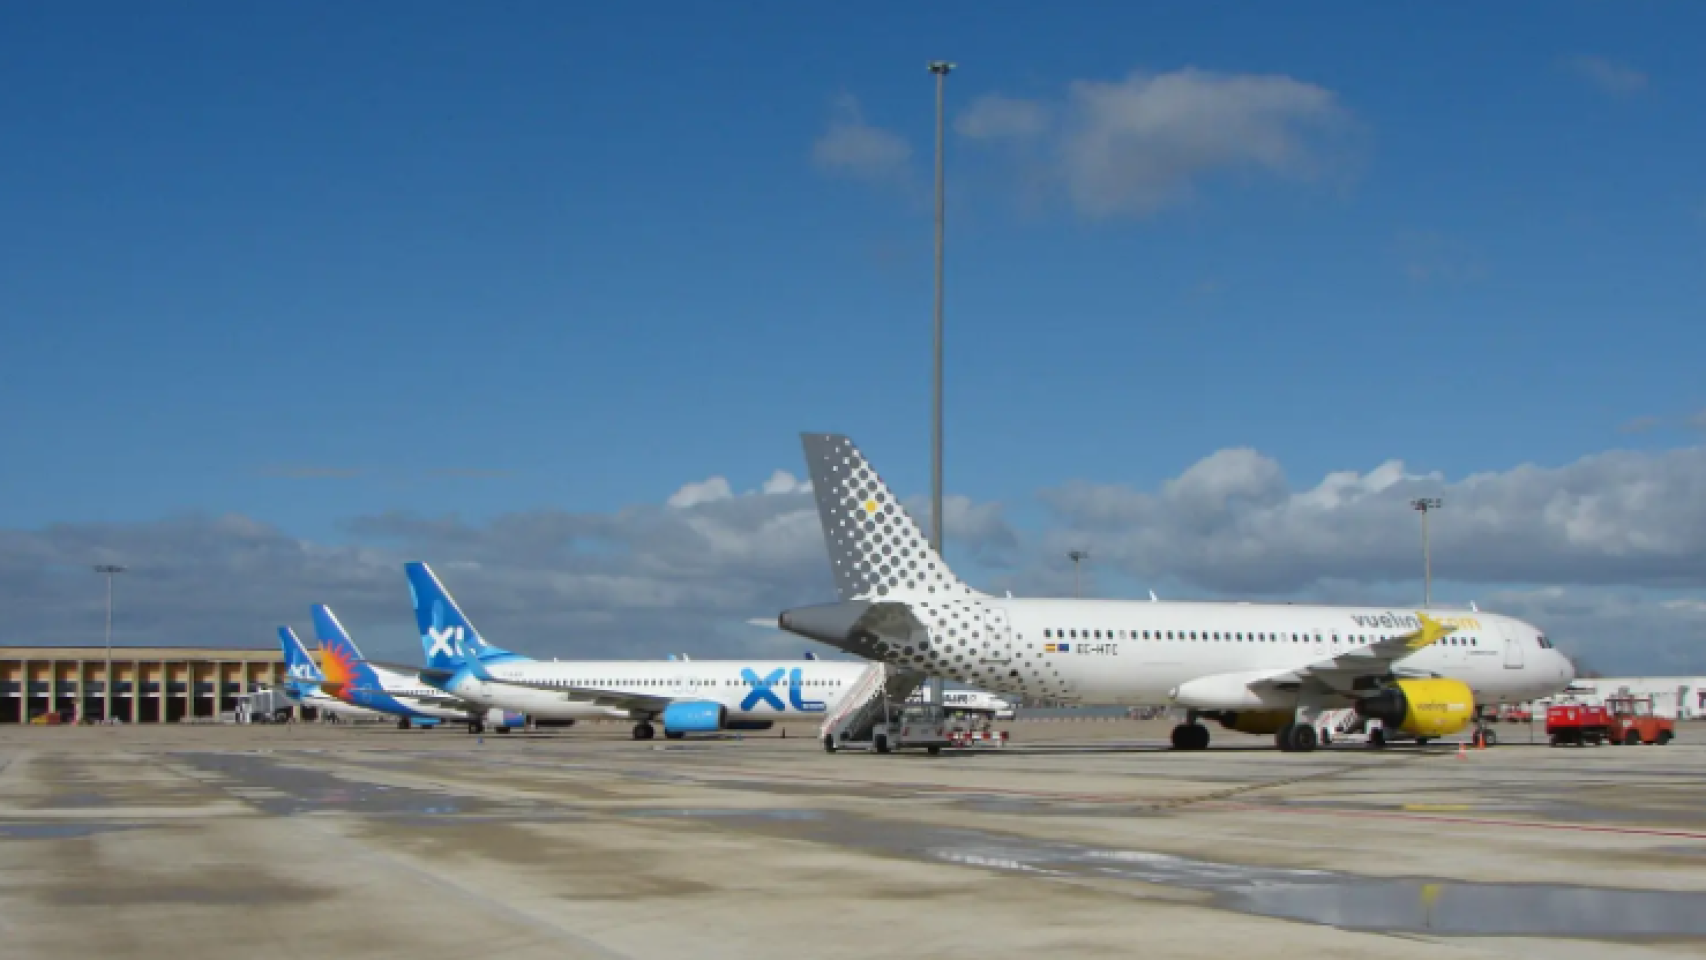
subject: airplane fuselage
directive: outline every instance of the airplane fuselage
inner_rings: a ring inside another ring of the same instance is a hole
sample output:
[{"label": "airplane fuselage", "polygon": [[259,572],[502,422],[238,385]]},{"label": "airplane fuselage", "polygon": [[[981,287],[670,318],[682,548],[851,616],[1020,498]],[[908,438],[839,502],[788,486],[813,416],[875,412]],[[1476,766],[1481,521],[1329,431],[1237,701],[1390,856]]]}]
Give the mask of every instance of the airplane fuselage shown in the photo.
[{"label": "airplane fuselage", "polygon": [[[890,598],[907,605],[922,628],[905,635],[882,632],[876,653],[892,664],[945,676],[999,693],[1072,702],[1136,705],[1171,705],[1224,710],[1282,708],[1296,702],[1292,696],[1263,701],[1236,678],[1308,667],[1417,628],[1416,611],[1402,608],[1240,603],[1159,603],[1110,600],[1000,598],[977,594],[944,600]],[[1446,677],[1464,681],[1482,704],[1522,702],[1557,691],[1574,675],[1567,659],[1533,626],[1509,617],[1479,611],[1432,609],[1427,614],[1457,628],[1446,637],[1392,664],[1396,677]],[[1192,683],[1207,678],[1226,678],[1220,685]],[[829,643],[831,637],[795,630]]]},{"label": "airplane fuselage", "polygon": [[483,662],[491,680],[482,680],[463,670],[442,685],[443,691],[474,703],[552,719],[579,719],[597,717],[645,717],[656,712],[614,708],[570,691],[575,688],[634,694],[656,699],[720,703],[731,718],[746,721],[778,720],[786,717],[819,716],[834,706],[867,668],[868,664],[827,661],[551,661],[519,659]]}]

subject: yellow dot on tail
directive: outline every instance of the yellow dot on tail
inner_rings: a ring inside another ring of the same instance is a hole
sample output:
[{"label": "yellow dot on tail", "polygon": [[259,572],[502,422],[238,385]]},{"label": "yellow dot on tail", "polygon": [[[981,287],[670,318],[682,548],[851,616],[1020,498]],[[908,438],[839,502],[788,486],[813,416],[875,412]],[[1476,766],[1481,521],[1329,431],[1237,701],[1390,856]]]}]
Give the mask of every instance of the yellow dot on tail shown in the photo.
[{"label": "yellow dot on tail", "polygon": [[868,513],[874,513],[877,509],[877,503],[873,500],[868,500],[863,504]]}]

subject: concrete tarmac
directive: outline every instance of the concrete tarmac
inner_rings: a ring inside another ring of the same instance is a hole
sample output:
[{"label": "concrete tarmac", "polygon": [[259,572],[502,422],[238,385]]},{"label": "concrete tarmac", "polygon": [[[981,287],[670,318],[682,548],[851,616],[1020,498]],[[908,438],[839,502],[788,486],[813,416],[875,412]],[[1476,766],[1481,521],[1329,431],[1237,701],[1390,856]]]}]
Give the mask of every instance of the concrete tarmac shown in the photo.
[{"label": "concrete tarmac", "polygon": [[[593,957],[828,958],[900,954],[934,957],[1530,957],[1550,960],[1706,956],[1706,726],[1684,728],[1672,746],[1559,749],[1516,744],[1458,754],[1455,745],[1280,755],[1258,738],[1218,735],[1215,750],[1179,754],[1162,749],[1163,725],[1120,722],[1012,724],[1012,747],[924,755],[825,754],[806,728],[727,739],[633,742],[618,725],[506,736],[327,725],[0,729],[0,955],[9,958],[125,957],[140,960],[481,957],[521,960]],[[1502,726],[1507,742],[1527,731]]]}]

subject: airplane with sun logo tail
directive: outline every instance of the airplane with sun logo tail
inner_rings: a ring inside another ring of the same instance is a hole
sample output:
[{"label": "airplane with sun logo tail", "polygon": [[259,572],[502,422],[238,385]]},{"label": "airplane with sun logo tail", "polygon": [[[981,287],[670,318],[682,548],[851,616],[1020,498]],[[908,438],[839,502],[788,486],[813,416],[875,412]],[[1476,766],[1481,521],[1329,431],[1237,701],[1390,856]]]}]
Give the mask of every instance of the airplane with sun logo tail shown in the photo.
[{"label": "airplane with sun logo tail", "polygon": [[1360,716],[1422,740],[1452,735],[1475,723],[1483,738],[1492,735],[1479,721],[1484,708],[1549,696],[1567,687],[1574,669],[1537,626],[1473,608],[1408,610],[1316,605],[993,597],[972,588],[954,575],[849,437],[806,433],[802,443],[841,602],[789,609],[777,618],[780,628],[922,676],[937,675],[1003,694],[1071,702],[1184,708],[1187,718],[1171,734],[1175,750],[1205,749],[1210,742],[1206,719],[1243,733],[1272,734],[1279,749],[1303,753],[1318,746],[1316,720],[1329,710],[1352,708]]},{"label": "airplane with sun logo tail", "polygon": [[322,649],[324,678],[320,685],[326,693],[344,703],[395,716],[400,729],[435,726],[443,722],[472,723],[486,711],[424,683],[411,671],[401,671],[367,661],[330,608],[322,603],[311,607],[317,636]]},{"label": "airplane with sun logo tail", "polygon": [[873,666],[867,663],[810,659],[795,661],[711,661],[686,659],[662,661],[544,661],[531,659],[491,645],[470,622],[428,565],[413,561],[405,566],[427,665],[417,671],[419,678],[449,695],[474,704],[522,713],[541,720],[569,721],[593,716],[633,719],[633,739],[652,739],[657,721],[671,740],[694,734],[768,729],[779,719],[823,718]]},{"label": "airplane with sun logo tail", "polygon": [[325,677],[292,628],[280,625],[278,631],[286,667],[286,676],[277,686],[292,703],[346,719],[374,719],[384,715],[379,712],[344,702],[320,689]]}]

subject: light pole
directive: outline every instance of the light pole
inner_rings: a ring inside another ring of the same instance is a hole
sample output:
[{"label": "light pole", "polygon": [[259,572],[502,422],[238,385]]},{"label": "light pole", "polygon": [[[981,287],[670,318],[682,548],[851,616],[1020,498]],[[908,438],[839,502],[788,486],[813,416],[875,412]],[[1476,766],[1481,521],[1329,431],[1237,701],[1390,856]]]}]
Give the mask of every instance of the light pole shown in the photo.
[{"label": "light pole", "polygon": [[1442,507],[1442,500],[1438,498],[1415,498],[1410,501],[1410,506],[1421,514],[1424,555],[1424,608],[1431,608],[1431,561],[1429,537],[1429,513]]},{"label": "light pole", "polygon": [[103,724],[110,723],[114,682],[113,675],[111,642],[112,632],[113,585],[114,576],[127,570],[124,566],[113,564],[100,564],[93,567],[95,572],[105,575],[107,582],[106,624],[105,637],[105,671],[103,677],[103,708],[101,720]]},{"label": "light pole", "polygon": [[[943,473],[944,263],[945,195],[944,187],[945,119],[945,84],[948,74],[956,65],[950,62],[938,60],[927,63],[927,69],[936,79],[935,189],[935,263],[932,490],[931,529],[931,544],[939,557],[945,557],[943,550]],[[940,675],[930,678],[930,690],[934,704],[944,704],[944,682]]]},{"label": "light pole", "polygon": [[1077,550],[1073,550],[1068,553],[1069,559],[1074,563],[1075,577],[1075,597],[1081,597],[1080,563],[1090,556],[1087,551]]}]

